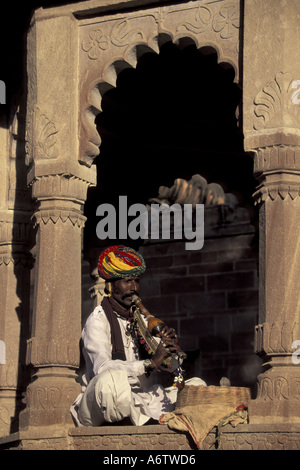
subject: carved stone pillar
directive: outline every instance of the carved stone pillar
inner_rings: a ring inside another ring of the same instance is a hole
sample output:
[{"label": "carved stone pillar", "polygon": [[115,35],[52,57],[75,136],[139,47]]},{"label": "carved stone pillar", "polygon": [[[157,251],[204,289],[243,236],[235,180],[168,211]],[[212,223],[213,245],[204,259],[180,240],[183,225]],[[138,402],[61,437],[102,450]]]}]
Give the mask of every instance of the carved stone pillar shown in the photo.
[{"label": "carved stone pillar", "polygon": [[29,302],[30,270],[32,266],[32,261],[30,256],[20,244],[16,246],[16,241],[12,237],[13,232],[21,234],[25,243],[25,236],[28,231],[28,220],[19,216],[19,222],[13,222],[12,214],[7,213],[0,213],[0,296],[1,300],[0,319],[0,339],[2,346],[2,352],[0,360],[0,437],[9,434],[18,430],[18,418],[22,405],[22,394],[26,387],[28,378],[26,373],[25,358],[29,326]]},{"label": "carved stone pillar", "polygon": [[87,181],[71,175],[62,174],[37,177],[33,179],[33,197],[37,199],[38,204],[34,219],[37,232],[36,239],[36,257],[33,311],[32,336],[28,343],[27,360],[34,367],[33,378],[26,392],[26,409],[21,415],[21,427],[36,426],[62,425],[71,423],[70,406],[81,389],[76,380],[76,371],[79,366],[80,349],[79,344],[81,329],[81,262],[82,230],[85,220],[82,211],[88,185]]},{"label": "carved stone pillar", "polygon": [[254,197],[259,206],[259,316],[255,337],[255,351],[265,359],[265,372],[258,376],[258,397],[249,404],[250,423],[269,423],[290,422],[300,423],[300,366],[293,363],[293,342],[300,339],[300,291],[299,287],[300,265],[300,240],[299,236],[300,216],[300,128],[299,86],[300,72],[299,62],[295,61],[300,52],[300,34],[296,25],[300,12],[300,5],[298,1],[259,0],[245,1],[244,99],[244,119],[245,149],[252,152],[254,156],[254,171],[259,183]]},{"label": "carved stone pillar", "polygon": [[[300,397],[300,367],[293,363],[293,342],[300,339],[300,318],[299,314],[300,296],[299,284],[300,268],[300,250],[299,237],[300,215],[300,170],[290,169],[275,169],[273,161],[273,170],[263,171],[261,178],[261,184],[258,188],[255,197],[260,207],[259,211],[260,215],[259,232],[260,243],[259,248],[260,264],[259,281],[260,285],[259,314],[259,323],[256,327],[255,343],[256,353],[266,358],[266,372],[258,376],[258,396],[251,406],[252,422],[255,422],[255,417],[268,416],[268,421],[275,421],[300,422],[300,410],[298,404]],[[287,144],[274,147],[257,150],[256,160],[260,158],[257,154],[264,154],[264,162],[270,160],[265,156],[271,153],[278,158],[294,155],[296,164],[300,169],[300,161],[296,162],[296,154],[300,154],[300,145],[293,148]]]},{"label": "carved stone pillar", "polygon": [[62,426],[72,424],[70,406],[81,389],[76,380],[76,371],[79,367],[81,326],[81,274],[82,230],[85,221],[83,207],[86,200],[88,187],[96,183],[96,168],[79,164],[78,117],[80,113],[78,106],[78,38],[77,21],[71,13],[56,11],[50,12],[41,8],[34,13],[27,39],[27,59],[28,81],[26,124],[26,159],[29,169],[26,182],[32,187],[32,195],[36,208],[32,219],[36,230],[36,260],[35,264],[32,329],[27,349],[27,361],[32,367],[32,379],[26,391],[26,407],[20,416],[20,426],[22,430],[51,425]]},{"label": "carved stone pillar", "polygon": [[[28,379],[25,363],[26,345],[29,329],[30,272],[33,264],[32,257],[29,252],[30,232],[30,210],[31,206],[29,194],[26,184],[26,168],[22,159],[22,153],[24,134],[23,118],[18,109],[10,126],[4,117],[4,110],[0,109],[0,155],[1,165],[0,174],[1,178],[0,201],[0,345],[0,437],[18,430],[18,419],[19,413],[22,408],[22,394],[26,388]],[[21,177],[25,175],[25,182]]]}]

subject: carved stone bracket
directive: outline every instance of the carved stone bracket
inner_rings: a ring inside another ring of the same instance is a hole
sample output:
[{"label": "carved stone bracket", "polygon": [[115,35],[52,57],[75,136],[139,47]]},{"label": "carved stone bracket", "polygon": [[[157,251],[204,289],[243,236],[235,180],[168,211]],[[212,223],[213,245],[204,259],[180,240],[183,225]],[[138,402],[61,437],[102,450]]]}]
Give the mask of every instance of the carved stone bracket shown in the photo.
[{"label": "carved stone bracket", "polygon": [[97,276],[95,280],[95,283],[89,289],[89,290],[91,297],[94,301],[94,305],[95,307],[99,305],[100,305],[105,293],[104,291],[105,289],[105,281],[98,276]]}]

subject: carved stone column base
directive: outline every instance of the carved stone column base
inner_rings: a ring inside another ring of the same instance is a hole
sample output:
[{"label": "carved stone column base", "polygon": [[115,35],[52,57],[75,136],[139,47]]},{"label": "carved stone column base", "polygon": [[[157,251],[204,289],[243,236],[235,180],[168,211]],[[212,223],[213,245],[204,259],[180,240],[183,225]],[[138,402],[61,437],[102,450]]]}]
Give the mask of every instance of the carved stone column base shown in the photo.
[{"label": "carved stone column base", "polygon": [[259,423],[263,422],[272,423],[295,423],[300,424],[300,409],[299,405],[300,393],[300,366],[292,364],[291,355],[283,357],[273,357],[269,364],[269,369],[258,376],[258,391],[257,398],[249,403],[249,415],[250,423]]},{"label": "carved stone column base", "polygon": [[22,403],[22,398],[19,393],[15,390],[0,390],[0,436],[4,436],[13,432],[17,430],[18,426],[18,415],[21,409],[23,408]]},{"label": "carved stone column base", "polygon": [[26,409],[20,415],[20,429],[24,430],[33,427],[38,427],[55,425],[71,426],[73,423],[70,411],[70,406],[80,392],[80,386],[76,381],[76,375],[74,370],[63,367],[41,367],[33,377],[33,381],[28,387],[26,393]]}]

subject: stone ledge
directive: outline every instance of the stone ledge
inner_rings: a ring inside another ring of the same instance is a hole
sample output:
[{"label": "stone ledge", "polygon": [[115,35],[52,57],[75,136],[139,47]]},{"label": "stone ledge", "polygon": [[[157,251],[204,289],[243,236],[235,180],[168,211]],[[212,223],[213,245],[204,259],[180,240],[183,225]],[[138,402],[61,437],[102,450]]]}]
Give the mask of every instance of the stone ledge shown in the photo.
[{"label": "stone ledge", "polygon": [[[135,451],[143,450],[150,451],[197,451],[196,446],[188,434],[176,432],[163,425],[127,426],[116,426],[111,425],[100,427],[60,428],[36,428],[26,431],[22,431],[0,438],[0,450],[10,449],[31,450],[70,450]],[[300,450],[300,424],[243,424],[233,428],[230,424],[223,427],[220,441],[223,450]],[[203,450],[216,450],[216,428],[213,428],[204,441]]]},{"label": "stone ledge", "polygon": [[195,446],[190,436],[185,433],[179,433],[169,429],[167,425],[147,425],[143,426],[116,426],[88,427],[76,428],[69,431],[69,435],[72,439],[72,445],[73,449],[82,450],[128,450],[132,451],[137,450],[196,450]]},{"label": "stone ledge", "polygon": [[[220,441],[223,450],[300,450],[300,424],[292,423],[262,423],[260,424],[243,424],[239,425],[234,428],[230,425],[226,425],[221,431],[221,437]],[[215,442],[216,432],[212,430],[205,439],[203,449],[208,450],[215,448]]]}]

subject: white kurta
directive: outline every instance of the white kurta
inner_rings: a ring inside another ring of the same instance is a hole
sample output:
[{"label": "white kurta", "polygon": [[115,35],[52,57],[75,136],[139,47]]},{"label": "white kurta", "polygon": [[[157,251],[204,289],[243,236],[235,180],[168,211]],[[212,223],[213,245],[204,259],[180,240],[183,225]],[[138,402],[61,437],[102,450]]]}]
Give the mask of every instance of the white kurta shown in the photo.
[{"label": "white kurta", "polygon": [[[99,376],[100,383],[102,378],[108,377],[106,371],[110,371],[110,377],[113,373],[113,381],[116,386],[116,393],[118,393],[118,380],[127,376],[130,387],[131,397],[125,399],[125,393],[122,389],[124,400],[131,400],[131,412],[129,412],[129,416],[133,424],[140,425],[145,423],[151,418],[158,420],[162,414],[173,411],[177,396],[178,389],[174,387],[163,388],[160,384],[149,386],[149,380],[145,375],[144,363],[139,356],[138,346],[135,340],[125,334],[127,324],[127,320],[117,315],[118,320],[120,327],[125,351],[126,361],[118,360],[112,360],[111,332],[110,325],[102,307],[98,305],[88,318],[82,332],[82,337],[84,346],[83,353],[86,364],[86,372],[83,378],[84,383],[81,395],[78,397],[71,410],[73,415],[80,406],[81,401],[86,388],[95,376]],[[90,399],[83,400],[85,408],[89,407]],[[117,421],[119,417],[115,416],[111,421]],[[98,391],[94,393],[103,393]]]}]

